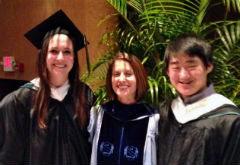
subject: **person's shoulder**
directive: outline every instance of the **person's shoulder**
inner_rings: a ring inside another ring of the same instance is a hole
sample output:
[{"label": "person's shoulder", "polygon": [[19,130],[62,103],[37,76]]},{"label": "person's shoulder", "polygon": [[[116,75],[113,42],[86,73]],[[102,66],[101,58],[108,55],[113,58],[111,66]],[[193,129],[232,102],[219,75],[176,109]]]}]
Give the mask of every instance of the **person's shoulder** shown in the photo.
[{"label": "person's shoulder", "polygon": [[240,118],[240,110],[236,105],[230,104],[225,104],[219,107],[214,111],[213,111],[211,115],[211,112],[209,116],[212,117],[217,116],[215,117],[222,116],[227,116],[225,115],[232,116],[238,118]]},{"label": "person's shoulder", "polygon": [[87,97],[92,98],[93,96],[93,92],[91,88],[85,83],[79,80],[78,83],[78,84],[80,88],[87,96]]},{"label": "person's shoulder", "polygon": [[33,83],[29,82],[25,84],[19,87],[20,88],[15,91],[15,95],[20,98],[29,97],[33,95],[38,90],[38,86],[37,88]]},{"label": "person's shoulder", "polygon": [[80,80],[77,81],[79,82],[77,82],[79,86],[85,89],[85,90],[89,90],[92,91],[90,87],[89,88],[89,84],[88,86],[87,84]]},{"label": "person's shoulder", "polygon": [[[200,118],[205,124],[208,123],[207,126],[208,127],[215,128],[213,127],[224,129],[228,129],[234,126],[235,127],[240,128],[240,112],[239,108],[234,105],[230,104],[225,104],[221,106],[212,111],[201,116]],[[222,127],[224,124],[224,128]]]},{"label": "person's shoulder", "polygon": [[24,115],[24,114],[28,113],[32,106],[33,105],[34,97],[36,90],[32,88],[32,85],[27,83],[28,84],[25,84],[18,89],[10,93],[3,98],[0,103],[0,108],[1,114],[20,114]]},{"label": "person's shoulder", "polygon": [[1,106],[5,105],[6,104],[22,103],[23,104],[29,101],[30,102],[32,100],[33,96],[36,91],[36,89],[35,89],[33,84],[30,82],[28,83],[27,83],[23,85],[16,90],[6,95],[1,101]]},{"label": "person's shoulder", "polygon": [[218,93],[215,93],[211,95],[208,97],[208,100],[210,100],[210,102],[215,102],[215,105],[216,103],[220,105],[229,104],[235,105],[231,100],[223,95]]},{"label": "person's shoulder", "polygon": [[217,113],[212,116],[210,117],[214,117],[214,115],[218,118],[216,118],[217,124],[218,122],[221,129],[224,124],[224,127],[229,128],[229,127],[239,129],[240,132],[240,110],[237,106],[230,104],[226,104],[218,108]]},{"label": "person's shoulder", "polygon": [[159,112],[168,111],[171,106],[173,100],[171,99],[167,99],[165,100],[164,100],[158,104],[158,108]]},{"label": "person's shoulder", "polygon": [[210,102],[214,102],[214,104],[216,108],[212,111],[206,114],[206,115],[211,117],[218,116],[232,115],[236,115],[239,116],[240,114],[240,110],[235,104],[235,103],[223,95],[219,94],[220,93],[216,93],[210,96],[209,97]]},{"label": "person's shoulder", "polygon": [[151,104],[149,103],[141,103],[147,110],[149,112],[152,114],[154,114],[158,113],[158,109]]},{"label": "person's shoulder", "polygon": [[114,107],[114,102],[115,101],[112,100],[108,101],[104,103],[103,102],[100,106],[99,104],[99,109],[103,109],[107,110],[112,109],[113,105]]}]

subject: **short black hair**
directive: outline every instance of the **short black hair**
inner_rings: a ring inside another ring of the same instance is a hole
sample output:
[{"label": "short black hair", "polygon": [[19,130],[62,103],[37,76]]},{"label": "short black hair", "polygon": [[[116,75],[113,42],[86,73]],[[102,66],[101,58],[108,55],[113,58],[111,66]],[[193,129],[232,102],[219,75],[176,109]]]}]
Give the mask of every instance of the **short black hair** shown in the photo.
[{"label": "short black hair", "polygon": [[167,70],[169,63],[169,61],[170,57],[174,56],[179,53],[184,53],[190,56],[197,56],[201,59],[204,64],[206,68],[211,64],[213,63],[213,58],[211,45],[205,40],[198,36],[193,34],[185,34],[169,42],[166,48],[164,56],[164,69]]}]

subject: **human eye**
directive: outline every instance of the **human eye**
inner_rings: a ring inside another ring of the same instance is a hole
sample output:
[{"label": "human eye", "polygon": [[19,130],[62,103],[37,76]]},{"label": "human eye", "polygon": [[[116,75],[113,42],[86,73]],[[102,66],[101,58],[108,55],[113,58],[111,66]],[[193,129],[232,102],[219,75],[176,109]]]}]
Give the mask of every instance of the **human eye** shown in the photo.
[{"label": "human eye", "polygon": [[187,68],[191,69],[191,70],[196,68],[198,66],[196,64],[192,64],[187,67]]},{"label": "human eye", "polygon": [[56,55],[54,54],[58,54],[58,50],[56,49],[52,49],[49,51],[50,53]]},{"label": "human eye", "polygon": [[176,65],[172,66],[169,68],[175,71],[177,71],[181,68],[178,66],[174,66]]},{"label": "human eye", "polygon": [[133,75],[133,73],[129,71],[124,74],[128,77],[129,77]]},{"label": "human eye", "polygon": [[115,77],[121,76],[120,75],[120,73],[118,72],[113,72],[112,76],[113,75]]},{"label": "human eye", "polygon": [[66,55],[71,55],[73,53],[69,50],[64,50],[63,54],[64,53]]},{"label": "human eye", "polygon": [[187,61],[186,67],[190,69],[195,69],[198,65],[199,64],[198,60],[190,59],[192,60]]}]

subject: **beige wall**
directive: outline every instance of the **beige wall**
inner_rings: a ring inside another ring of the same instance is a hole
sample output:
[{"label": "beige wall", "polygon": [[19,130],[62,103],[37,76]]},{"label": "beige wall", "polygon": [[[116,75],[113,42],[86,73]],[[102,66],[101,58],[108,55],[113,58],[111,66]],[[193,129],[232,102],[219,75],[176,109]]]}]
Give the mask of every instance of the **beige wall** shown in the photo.
[{"label": "beige wall", "polygon": [[[99,45],[99,42],[105,32],[113,28],[115,23],[111,20],[97,27],[99,20],[103,19],[107,15],[114,11],[108,3],[104,0],[0,0],[0,62],[3,56],[14,56],[16,61],[24,63],[24,72],[20,72],[16,71],[12,73],[7,72],[3,72],[3,66],[0,67],[0,78],[22,80],[30,80],[37,76],[36,73],[36,65],[37,50],[28,40],[24,38],[24,34],[33,27],[38,24],[52,14],[61,8],[68,15],[84,35],[85,33],[90,44],[88,47],[90,58],[90,62],[94,62],[95,60],[103,50],[103,46]],[[78,52],[80,65],[82,70],[86,70],[85,59],[85,50],[83,49]]]}]

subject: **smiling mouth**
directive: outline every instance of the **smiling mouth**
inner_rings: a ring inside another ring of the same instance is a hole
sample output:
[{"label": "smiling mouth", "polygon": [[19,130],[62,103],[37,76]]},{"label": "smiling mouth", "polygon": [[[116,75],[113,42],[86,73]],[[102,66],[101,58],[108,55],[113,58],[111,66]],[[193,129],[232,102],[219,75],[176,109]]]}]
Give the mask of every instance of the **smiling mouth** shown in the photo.
[{"label": "smiling mouth", "polygon": [[66,66],[67,65],[59,64],[54,64],[54,67],[61,68],[65,68]]},{"label": "smiling mouth", "polygon": [[180,84],[185,85],[190,85],[192,83],[190,82],[186,82],[188,83],[184,82],[186,83],[180,82]]},{"label": "smiling mouth", "polygon": [[129,87],[126,85],[122,85],[124,86],[118,86],[119,89],[127,89]]},{"label": "smiling mouth", "polygon": [[180,85],[184,88],[190,88],[192,83],[192,81],[188,82],[179,82]]},{"label": "smiling mouth", "polygon": [[180,84],[185,85],[189,85],[194,81],[179,81]]}]

